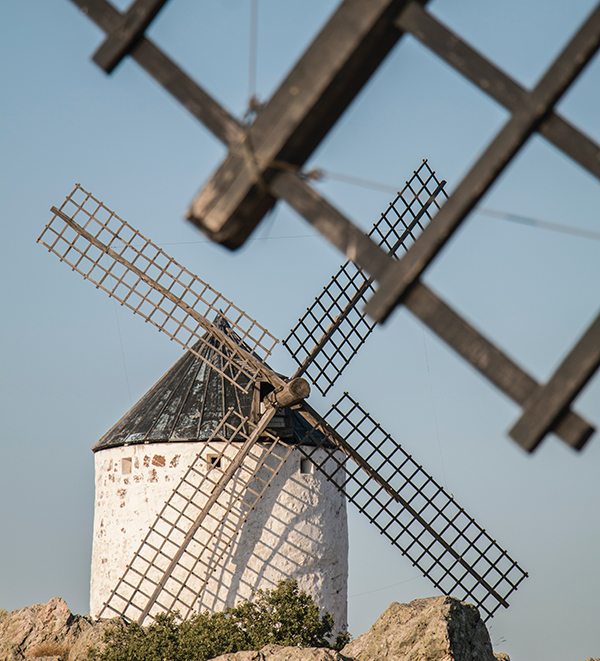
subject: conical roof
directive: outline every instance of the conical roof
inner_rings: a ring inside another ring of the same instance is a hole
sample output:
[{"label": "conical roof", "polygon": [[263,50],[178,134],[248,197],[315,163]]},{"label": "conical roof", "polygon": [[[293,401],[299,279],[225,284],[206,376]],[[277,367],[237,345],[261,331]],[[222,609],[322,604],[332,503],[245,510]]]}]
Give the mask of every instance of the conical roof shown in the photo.
[{"label": "conical roof", "polygon": [[[223,370],[223,357],[214,348],[218,340],[206,336],[208,343],[198,342],[193,349],[203,358],[188,350],[125,415],[91,448],[94,452],[108,448],[132,444],[172,442],[191,442],[208,440],[230,407],[243,416],[250,416],[252,403],[252,387],[245,393],[235,386],[217,370]],[[311,430],[305,420],[297,412],[286,408],[274,418],[270,426],[277,435],[292,443],[313,443],[307,435]],[[239,338],[230,330],[226,321],[221,318],[213,322],[238,342]],[[317,437],[323,438],[319,432],[312,431]]]},{"label": "conical roof", "polygon": [[[186,352],[162,377],[92,448],[94,452],[102,449],[135,443],[185,441],[201,441],[209,438],[230,406],[246,417],[250,414],[252,391],[244,393],[221,375],[217,370],[222,369],[223,357],[213,348],[216,341],[211,338],[208,344],[198,342],[194,348],[203,358],[190,351]],[[222,329],[228,331],[226,321],[216,321]]]}]

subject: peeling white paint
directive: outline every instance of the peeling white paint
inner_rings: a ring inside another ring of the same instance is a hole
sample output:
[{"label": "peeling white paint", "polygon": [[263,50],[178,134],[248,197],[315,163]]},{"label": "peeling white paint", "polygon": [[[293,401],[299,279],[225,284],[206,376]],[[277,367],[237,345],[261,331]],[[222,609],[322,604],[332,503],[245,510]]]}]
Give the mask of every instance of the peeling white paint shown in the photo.
[{"label": "peeling white paint", "polygon": [[[192,605],[193,609],[215,611],[249,597],[257,589],[272,589],[283,578],[296,578],[301,588],[311,594],[321,609],[333,614],[338,632],[345,629],[347,620],[348,539],[345,498],[319,471],[301,473],[301,452],[294,450],[244,525],[241,533]],[[92,562],[90,614],[96,617],[174,488],[201,449],[205,459],[222,445],[212,443],[210,449],[201,443],[181,442],[123,446],[101,450],[95,454],[96,472],[96,497]]]}]

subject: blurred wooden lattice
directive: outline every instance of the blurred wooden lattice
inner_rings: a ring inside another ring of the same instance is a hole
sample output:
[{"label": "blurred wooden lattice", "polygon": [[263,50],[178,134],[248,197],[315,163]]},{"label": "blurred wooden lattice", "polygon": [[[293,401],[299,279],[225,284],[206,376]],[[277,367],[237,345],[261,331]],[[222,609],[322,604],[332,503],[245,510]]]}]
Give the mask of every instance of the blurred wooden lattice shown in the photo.
[{"label": "blurred wooden lattice", "polygon": [[[550,430],[574,449],[581,449],[595,429],[569,409],[572,402],[600,365],[600,314],[588,328],[547,383],[541,385],[465,321],[420,281],[420,276],[531,135],[537,132],[593,175],[600,179],[600,147],[557,114],[553,109],[600,47],[600,5],[596,8],[552,64],[533,90],[527,91],[425,11],[426,0],[344,0],[251,125],[242,125],[143,34],[167,0],[135,0],[122,15],[106,0],[72,0],[109,35],[93,58],[106,72],[111,72],[128,53],[228,147],[228,156],[192,204],[187,217],[209,236],[230,248],[238,248],[278,199],[283,199],[377,283],[377,290],[366,304],[366,312],[376,322],[383,322],[398,304],[403,304],[524,410],[510,434],[525,449],[532,452]],[[511,116],[405,256],[397,261],[310,187],[300,168],[396,43],[407,32],[508,110]]]}]

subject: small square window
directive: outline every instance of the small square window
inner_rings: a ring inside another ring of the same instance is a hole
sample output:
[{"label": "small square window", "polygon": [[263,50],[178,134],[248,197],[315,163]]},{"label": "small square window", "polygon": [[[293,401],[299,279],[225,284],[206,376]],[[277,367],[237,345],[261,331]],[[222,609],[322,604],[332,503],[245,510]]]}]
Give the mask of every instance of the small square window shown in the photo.
[{"label": "small square window", "polygon": [[121,461],[121,470],[122,474],[131,474],[132,470],[132,460],[131,456],[126,458],[122,458]]},{"label": "small square window", "polygon": [[304,457],[300,459],[300,474],[313,474],[313,463],[310,458]]}]

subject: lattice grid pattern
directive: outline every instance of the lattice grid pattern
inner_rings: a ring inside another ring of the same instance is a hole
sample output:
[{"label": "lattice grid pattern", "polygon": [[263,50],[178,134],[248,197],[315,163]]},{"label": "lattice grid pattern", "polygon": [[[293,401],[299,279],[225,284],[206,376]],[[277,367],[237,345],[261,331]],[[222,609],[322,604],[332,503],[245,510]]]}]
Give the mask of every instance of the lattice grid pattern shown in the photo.
[{"label": "lattice grid pattern", "polygon": [[234,463],[248,438],[244,431],[247,421],[231,409],[209,440],[202,444],[200,451],[165,504],[103,608],[99,617],[110,617],[116,613],[130,620],[145,621],[144,610],[151,606],[147,617],[153,619],[156,613],[178,610],[184,619],[193,613],[199,594],[206,586],[214,570],[220,566],[226,553],[231,549],[248,516],[287,459],[293,448],[270,434],[267,441],[263,433],[260,443],[253,445],[215,503],[207,509],[207,501],[219,485],[228,463]]},{"label": "lattice grid pattern", "polygon": [[[475,603],[485,614],[485,619],[489,619],[501,605],[508,607],[507,598],[528,575],[462,507],[356,402],[346,392],[324,417],[351,449],[351,453],[342,454],[339,443],[328,441],[325,427],[308,433],[304,440],[313,446],[299,445],[300,451],[310,458],[315,464],[378,529],[443,593]],[[319,460],[316,456],[316,448],[326,450],[325,459]],[[371,476],[364,469],[365,465],[372,470]]]},{"label": "lattice grid pattern", "polygon": [[[376,324],[360,311],[367,299],[367,295],[374,291],[373,279],[366,276],[362,270],[351,261],[346,261],[283,342],[299,367],[295,376],[305,375],[323,395],[327,393],[373,330]],[[368,235],[393,257],[401,246],[406,252],[421,233],[435,210],[441,208],[438,199],[447,197],[443,189],[444,182],[440,182],[425,159],[410,179],[374,225]]]},{"label": "lattice grid pattern", "polygon": [[[248,352],[265,362],[278,340],[244,312],[177,262],[81,187],[77,185],[59,209],[74,225],[56,213],[38,240],[81,275],[199,357],[204,359],[202,349],[209,346],[222,358],[222,369],[217,368],[213,361],[212,367],[239,388],[246,392],[249,380],[255,379],[260,369],[260,361],[248,361]],[[223,336],[208,319],[209,315],[225,318],[240,340],[223,343]],[[247,354],[242,354],[238,347],[243,344]]]}]

